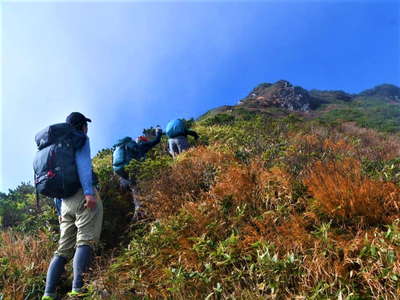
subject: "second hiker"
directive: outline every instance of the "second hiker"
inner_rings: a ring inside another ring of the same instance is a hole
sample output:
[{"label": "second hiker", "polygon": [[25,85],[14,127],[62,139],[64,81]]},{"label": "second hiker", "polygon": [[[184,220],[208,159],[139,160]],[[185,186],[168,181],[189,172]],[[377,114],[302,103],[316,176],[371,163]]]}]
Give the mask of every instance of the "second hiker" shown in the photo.
[{"label": "second hiker", "polygon": [[114,145],[115,149],[113,153],[113,170],[119,177],[121,188],[125,191],[130,191],[132,194],[135,211],[133,219],[137,221],[140,211],[140,202],[137,195],[137,187],[135,178],[130,177],[125,168],[133,158],[138,161],[142,161],[146,158],[146,153],[154,147],[161,141],[162,131],[160,127],[156,127],[155,132],[155,138],[150,141],[146,136],[141,136],[134,140],[130,137],[126,137],[118,141],[116,145]]}]

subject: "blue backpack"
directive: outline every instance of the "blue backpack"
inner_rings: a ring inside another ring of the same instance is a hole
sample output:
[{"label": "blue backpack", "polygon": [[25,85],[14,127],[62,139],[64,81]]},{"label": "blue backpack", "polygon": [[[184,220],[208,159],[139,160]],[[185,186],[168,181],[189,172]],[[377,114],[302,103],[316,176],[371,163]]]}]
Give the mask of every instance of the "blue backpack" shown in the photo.
[{"label": "blue backpack", "polygon": [[137,143],[129,137],[126,137],[118,141],[118,143],[114,146],[116,147],[113,153],[113,170],[117,172],[118,171],[122,169],[134,158],[135,158],[135,154],[139,152]]},{"label": "blue backpack", "polygon": [[170,120],[166,127],[166,135],[170,138],[174,138],[178,136],[182,136],[185,135],[186,131],[186,126],[183,120],[180,119]]}]

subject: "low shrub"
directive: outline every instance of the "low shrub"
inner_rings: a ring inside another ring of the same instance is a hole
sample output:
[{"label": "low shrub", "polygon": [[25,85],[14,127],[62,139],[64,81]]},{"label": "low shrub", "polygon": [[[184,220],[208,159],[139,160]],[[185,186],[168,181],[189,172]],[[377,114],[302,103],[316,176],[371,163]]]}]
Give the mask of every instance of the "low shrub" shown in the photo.
[{"label": "low shrub", "polygon": [[56,245],[54,241],[47,234],[40,232],[34,235],[28,235],[19,233],[12,231],[1,231],[0,235],[0,295],[5,299],[21,300],[24,299],[37,299],[43,294],[47,268]]},{"label": "low shrub", "polygon": [[360,162],[353,159],[347,159],[340,161],[316,162],[311,169],[304,180],[304,182],[315,199],[315,203],[316,207],[329,216],[345,222],[366,225],[389,224],[395,219],[400,217],[400,188],[393,183],[389,182],[383,182],[372,180],[362,174]]}]

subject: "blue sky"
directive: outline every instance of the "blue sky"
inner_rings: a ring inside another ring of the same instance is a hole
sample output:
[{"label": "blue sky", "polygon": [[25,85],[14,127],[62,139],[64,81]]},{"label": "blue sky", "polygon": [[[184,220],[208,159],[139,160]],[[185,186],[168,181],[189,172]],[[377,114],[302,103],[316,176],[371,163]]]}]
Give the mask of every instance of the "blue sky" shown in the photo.
[{"label": "blue sky", "polygon": [[1,129],[0,192],[16,187],[20,182],[32,180],[32,162],[35,152],[34,135],[47,125],[60,122],[72,111],[81,111],[93,120],[89,130],[93,156],[100,149],[112,146],[119,137],[139,135],[143,128],[159,124],[164,127],[169,119],[180,117],[196,117],[217,106],[235,103],[249,93],[256,84],[284,79],[308,89],[340,89],[350,92],[358,92],[381,83],[400,84],[400,1],[335,1],[201,2],[91,2],[62,3],[40,2],[1,3],[2,60],[1,69]]}]

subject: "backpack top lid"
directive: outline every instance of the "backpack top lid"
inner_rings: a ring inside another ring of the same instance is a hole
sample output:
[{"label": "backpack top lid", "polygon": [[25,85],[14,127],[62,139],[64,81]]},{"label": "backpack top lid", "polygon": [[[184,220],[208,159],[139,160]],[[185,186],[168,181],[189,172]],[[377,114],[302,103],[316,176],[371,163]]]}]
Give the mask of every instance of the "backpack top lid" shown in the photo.
[{"label": "backpack top lid", "polygon": [[85,134],[75,129],[74,127],[67,123],[60,123],[52,125],[45,128],[38,133],[37,133],[35,137],[35,141],[39,150],[40,150],[48,146],[56,143],[62,140],[69,139],[74,148],[77,149],[81,148],[84,144],[87,138]]},{"label": "backpack top lid", "polygon": [[122,145],[127,144],[131,142],[134,142],[131,137],[125,137],[123,138],[118,140],[116,144],[115,143],[114,147],[117,147]]},{"label": "backpack top lid", "polygon": [[183,120],[179,119],[176,119],[169,121],[166,127],[166,133],[169,138],[174,138],[181,135],[184,135],[186,130],[186,126]]}]

